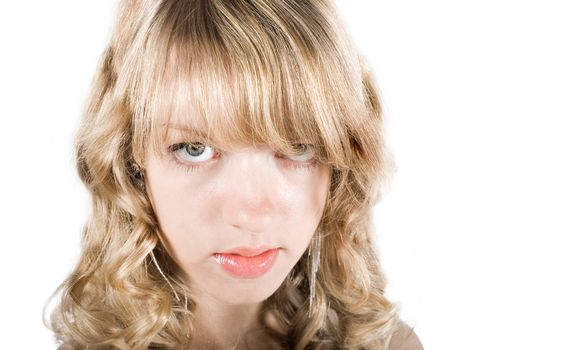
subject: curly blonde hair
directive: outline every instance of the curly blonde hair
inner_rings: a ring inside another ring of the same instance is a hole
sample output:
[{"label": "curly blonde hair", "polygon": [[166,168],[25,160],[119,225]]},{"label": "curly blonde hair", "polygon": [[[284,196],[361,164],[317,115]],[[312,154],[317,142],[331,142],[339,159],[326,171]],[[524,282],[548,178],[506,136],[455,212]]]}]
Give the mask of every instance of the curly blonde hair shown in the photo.
[{"label": "curly blonde hair", "polygon": [[[382,139],[382,114],[378,94],[366,66],[349,39],[330,0],[123,0],[112,37],[101,61],[75,145],[78,173],[91,195],[93,212],[83,229],[81,260],[55,293],[61,297],[51,316],[51,327],[63,349],[176,349],[186,347],[196,335],[192,329],[195,301],[188,298],[188,286],[183,272],[165,251],[160,230],[140,174],[148,150],[158,150],[167,137],[168,122],[186,106],[204,119],[210,136],[226,148],[241,141],[263,143],[286,152],[297,139],[308,140],[315,148],[318,159],[332,169],[327,202],[318,229],[322,243],[311,316],[308,311],[310,265],[307,251],[276,292],[263,303],[259,320],[284,349],[387,349],[398,324],[397,308],[384,297],[385,282],[373,243],[370,211],[380,195],[381,186],[390,176],[394,165]],[[276,320],[278,329],[269,327],[268,314]]]}]

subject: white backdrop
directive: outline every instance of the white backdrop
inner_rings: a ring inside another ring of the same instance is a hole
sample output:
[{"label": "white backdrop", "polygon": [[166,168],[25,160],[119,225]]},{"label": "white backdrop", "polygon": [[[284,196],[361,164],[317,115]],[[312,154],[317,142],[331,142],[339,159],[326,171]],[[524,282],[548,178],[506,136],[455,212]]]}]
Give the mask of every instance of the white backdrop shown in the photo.
[{"label": "white backdrop", "polygon": [[[387,135],[399,166],[389,194],[376,208],[375,217],[383,265],[389,279],[388,296],[400,305],[403,319],[413,326],[427,349],[585,349],[585,285],[584,281],[585,185],[585,9],[582,1],[554,0],[430,1],[363,1],[338,0],[338,4],[356,42],[371,64],[383,95],[388,121]],[[53,349],[52,336],[42,325],[41,310],[48,296],[67,275],[77,257],[80,230],[89,210],[88,198],[74,171],[72,140],[96,65],[111,29],[116,1],[4,1],[0,5],[0,210],[2,229],[0,328],[2,349]]]}]

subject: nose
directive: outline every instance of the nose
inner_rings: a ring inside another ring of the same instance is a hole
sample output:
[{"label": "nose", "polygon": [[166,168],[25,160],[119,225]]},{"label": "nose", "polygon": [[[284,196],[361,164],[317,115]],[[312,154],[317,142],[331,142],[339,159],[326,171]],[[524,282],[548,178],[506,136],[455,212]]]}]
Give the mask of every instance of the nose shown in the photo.
[{"label": "nose", "polygon": [[273,223],[276,213],[275,209],[276,179],[271,158],[267,152],[254,148],[232,154],[226,164],[224,180],[227,184],[222,211],[223,220],[227,224],[244,232],[251,233],[260,233],[267,230]]}]

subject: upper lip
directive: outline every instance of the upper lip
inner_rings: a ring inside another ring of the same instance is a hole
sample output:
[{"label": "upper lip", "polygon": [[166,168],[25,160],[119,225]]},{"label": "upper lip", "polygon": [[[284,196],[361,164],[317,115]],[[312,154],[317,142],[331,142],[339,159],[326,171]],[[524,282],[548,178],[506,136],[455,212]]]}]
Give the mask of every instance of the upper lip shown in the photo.
[{"label": "upper lip", "polygon": [[277,249],[274,247],[264,245],[259,247],[254,248],[242,246],[243,247],[238,247],[225,251],[223,251],[217,254],[231,254],[249,257],[259,255],[269,250]]}]

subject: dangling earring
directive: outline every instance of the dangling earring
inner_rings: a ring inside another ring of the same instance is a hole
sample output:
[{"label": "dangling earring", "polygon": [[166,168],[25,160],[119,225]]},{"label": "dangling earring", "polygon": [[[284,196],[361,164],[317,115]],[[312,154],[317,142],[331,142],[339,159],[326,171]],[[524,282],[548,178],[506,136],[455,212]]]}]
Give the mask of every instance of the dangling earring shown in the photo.
[{"label": "dangling earring", "polygon": [[[152,251],[149,254],[157,269],[163,278],[170,287],[172,291],[176,301],[180,304],[181,301],[177,293],[172,285],[160,267],[155,256]],[[188,311],[188,300],[187,293],[186,289],[183,288],[185,301],[184,299],[184,312],[187,313]]]},{"label": "dangling earring", "polygon": [[309,267],[310,270],[309,275],[309,319],[312,315],[312,305],[314,301],[315,295],[316,275],[319,268],[320,263],[321,241],[321,235],[318,230],[314,235],[313,239],[308,251]]}]

